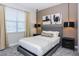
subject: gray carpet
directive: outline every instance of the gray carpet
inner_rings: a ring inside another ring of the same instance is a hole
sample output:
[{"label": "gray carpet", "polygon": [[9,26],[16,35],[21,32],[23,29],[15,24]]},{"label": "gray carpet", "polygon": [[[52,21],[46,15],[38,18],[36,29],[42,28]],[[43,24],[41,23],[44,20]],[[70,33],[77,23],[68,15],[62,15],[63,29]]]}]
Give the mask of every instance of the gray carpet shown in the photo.
[{"label": "gray carpet", "polygon": [[[4,50],[0,51],[0,56],[24,56],[22,54],[17,51],[17,46],[12,46],[14,47],[10,47]],[[77,56],[79,55],[75,52],[69,49],[63,48],[61,47],[57,49],[57,51],[51,56]]]}]

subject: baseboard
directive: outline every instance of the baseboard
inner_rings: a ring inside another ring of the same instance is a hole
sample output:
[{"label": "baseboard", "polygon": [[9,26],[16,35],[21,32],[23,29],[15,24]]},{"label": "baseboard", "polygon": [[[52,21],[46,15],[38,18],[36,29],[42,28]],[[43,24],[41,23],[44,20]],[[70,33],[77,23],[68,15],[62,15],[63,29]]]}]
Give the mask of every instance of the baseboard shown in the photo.
[{"label": "baseboard", "polygon": [[0,49],[1,52],[3,49]]},{"label": "baseboard", "polygon": [[13,43],[15,44],[10,44],[9,47],[17,45],[19,43]]},{"label": "baseboard", "polygon": [[[13,43],[15,44],[10,44],[9,47],[11,47],[17,45],[19,43]],[[4,50],[5,49],[0,49],[0,51]]]}]

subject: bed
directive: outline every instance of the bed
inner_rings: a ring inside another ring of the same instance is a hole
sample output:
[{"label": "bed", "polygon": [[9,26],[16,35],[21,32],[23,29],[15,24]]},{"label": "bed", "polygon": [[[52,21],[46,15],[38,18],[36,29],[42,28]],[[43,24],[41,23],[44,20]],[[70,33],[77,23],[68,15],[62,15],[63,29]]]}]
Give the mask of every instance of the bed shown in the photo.
[{"label": "bed", "polygon": [[31,56],[35,55],[33,56],[39,56],[52,55],[60,45],[60,37],[58,36],[51,37],[39,35],[37,36],[26,38],[24,38],[18,41],[20,42],[18,43],[19,45],[17,49],[18,51],[25,55],[33,55]]}]

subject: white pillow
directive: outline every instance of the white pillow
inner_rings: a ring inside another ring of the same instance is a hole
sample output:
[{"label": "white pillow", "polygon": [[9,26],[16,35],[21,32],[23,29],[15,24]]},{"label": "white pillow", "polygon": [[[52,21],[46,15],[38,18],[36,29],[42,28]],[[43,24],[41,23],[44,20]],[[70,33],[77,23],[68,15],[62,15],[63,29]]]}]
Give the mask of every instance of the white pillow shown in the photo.
[{"label": "white pillow", "polygon": [[48,33],[48,31],[47,31],[43,31],[41,32]]},{"label": "white pillow", "polygon": [[54,37],[58,37],[59,36],[59,32],[57,31],[43,31],[44,33],[48,33],[49,35],[49,33],[53,35]]},{"label": "white pillow", "polygon": [[54,37],[58,37],[59,36],[59,32],[57,31],[48,31],[54,35]]},{"label": "white pillow", "polygon": [[54,37],[54,35],[50,33],[48,33],[42,32],[41,35],[47,37]]}]

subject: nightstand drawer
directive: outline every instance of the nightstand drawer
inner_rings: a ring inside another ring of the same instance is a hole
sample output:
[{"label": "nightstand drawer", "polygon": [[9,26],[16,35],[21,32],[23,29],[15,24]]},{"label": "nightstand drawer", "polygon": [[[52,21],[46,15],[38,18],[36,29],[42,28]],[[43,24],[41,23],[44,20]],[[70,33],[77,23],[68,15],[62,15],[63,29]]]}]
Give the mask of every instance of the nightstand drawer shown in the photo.
[{"label": "nightstand drawer", "polygon": [[62,43],[62,46],[66,48],[73,49],[74,49],[74,44],[69,42],[65,42],[67,43]]},{"label": "nightstand drawer", "polygon": [[70,49],[74,49],[74,42],[75,44],[74,39],[70,38],[63,38],[62,41],[62,47],[69,48]]}]

